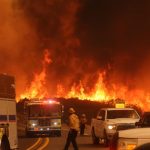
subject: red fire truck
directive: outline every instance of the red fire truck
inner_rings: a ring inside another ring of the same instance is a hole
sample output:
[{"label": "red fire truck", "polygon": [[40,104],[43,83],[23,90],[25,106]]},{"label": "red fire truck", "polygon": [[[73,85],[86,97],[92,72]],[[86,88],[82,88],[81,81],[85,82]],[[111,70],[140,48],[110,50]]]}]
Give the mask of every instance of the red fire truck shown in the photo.
[{"label": "red fire truck", "polygon": [[25,103],[25,107],[27,118],[26,131],[26,135],[29,136],[46,134],[47,135],[61,136],[61,122],[63,109],[63,105],[59,102],[55,101],[51,99],[32,99]]}]

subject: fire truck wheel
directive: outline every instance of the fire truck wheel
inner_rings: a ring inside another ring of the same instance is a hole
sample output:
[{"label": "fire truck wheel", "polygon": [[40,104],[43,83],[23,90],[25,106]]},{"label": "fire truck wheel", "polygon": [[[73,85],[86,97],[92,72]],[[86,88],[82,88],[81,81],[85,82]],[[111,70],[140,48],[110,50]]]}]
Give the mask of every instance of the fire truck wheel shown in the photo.
[{"label": "fire truck wheel", "polygon": [[10,150],[10,144],[7,136],[4,134],[1,141],[1,150]]}]

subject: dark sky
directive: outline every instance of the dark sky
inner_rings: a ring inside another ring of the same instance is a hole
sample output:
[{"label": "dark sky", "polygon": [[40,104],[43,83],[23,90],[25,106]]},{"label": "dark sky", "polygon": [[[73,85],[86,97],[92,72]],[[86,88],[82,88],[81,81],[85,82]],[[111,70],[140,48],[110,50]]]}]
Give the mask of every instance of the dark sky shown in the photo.
[{"label": "dark sky", "polygon": [[[2,0],[1,5],[2,9],[1,10],[0,20],[2,33],[0,38],[3,40],[0,45],[0,64],[1,72],[7,72],[15,75],[18,79],[17,83],[19,87],[25,87],[27,81],[31,79],[34,72],[41,70],[41,60],[43,56],[44,49],[48,49],[53,63],[47,67],[48,80],[52,86],[62,81],[66,86],[70,86],[74,82],[79,82],[80,79],[89,79],[94,78],[98,71],[106,70],[106,78],[108,78],[109,82],[119,82],[125,84],[129,84],[130,87],[138,87],[144,89],[149,90],[149,79],[150,71],[149,72],[150,57],[150,1],[132,0],[127,0],[123,1],[117,0],[50,0],[10,0],[10,2],[6,2]],[[4,62],[7,58],[8,62]],[[12,64],[10,68],[10,63]]]}]

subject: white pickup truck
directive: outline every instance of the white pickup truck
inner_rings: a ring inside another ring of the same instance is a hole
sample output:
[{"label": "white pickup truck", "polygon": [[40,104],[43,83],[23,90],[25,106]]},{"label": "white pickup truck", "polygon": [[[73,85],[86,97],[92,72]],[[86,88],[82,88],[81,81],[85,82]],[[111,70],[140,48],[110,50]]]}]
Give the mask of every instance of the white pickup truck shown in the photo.
[{"label": "white pickup truck", "polygon": [[140,119],[140,117],[138,113],[132,108],[104,108],[100,109],[97,115],[97,117],[92,119],[91,124],[91,128],[93,144],[97,144],[101,141],[99,140],[103,141],[104,145],[107,146],[108,146],[109,142],[112,138],[115,133],[120,130],[131,129],[131,128],[135,128],[135,122],[138,122]]}]

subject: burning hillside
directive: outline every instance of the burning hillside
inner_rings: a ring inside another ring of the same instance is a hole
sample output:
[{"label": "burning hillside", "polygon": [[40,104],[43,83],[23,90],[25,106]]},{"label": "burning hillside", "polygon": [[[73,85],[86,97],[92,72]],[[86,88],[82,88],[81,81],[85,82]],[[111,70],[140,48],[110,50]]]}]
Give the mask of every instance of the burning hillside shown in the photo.
[{"label": "burning hillside", "polygon": [[54,97],[61,98],[59,97],[68,98],[77,98],[81,100],[102,101],[107,101],[118,98],[125,99],[127,104],[134,104],[139,106],[145,109],[145,110],[149,109],[148,103],[149,104],[150,103],[149,98],[150,100],[150,95],[144,91],[139,89],[129,89],[129,87],[120,84],[110,83],[110,85],[107,85],[108,81],[105,81],[106,79],[107,72],[104,71],[102,72],[99,71],[97,74],[97,77],[94,83],[94,79],[90,81],[92,81],[91,86],[87,86],[89,81],[85,82],[86,80],[75,82],[70,86],[70,88],[64,86],[61,82],[57,84],[56,85],[56,91],[54,95],[49,94],[48,89],[46,82],[51,83],[48,81],[46,81],[47,77],[47,72],[46,68],[50,65],[51,65],[52,61],[49,57],[49,55],[48,50],[45,50],[44,60],[42,62],[43,66],[42,70],[39,74],[35,74],[34,79],[31,83],[26,89],[24,93],[23,92],[19,98],[23,99],[26,98],[30,99],[35,98]]}]

